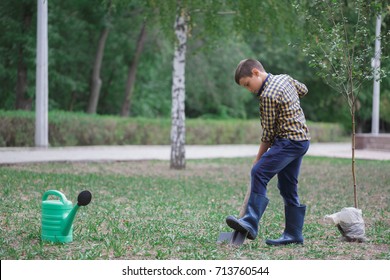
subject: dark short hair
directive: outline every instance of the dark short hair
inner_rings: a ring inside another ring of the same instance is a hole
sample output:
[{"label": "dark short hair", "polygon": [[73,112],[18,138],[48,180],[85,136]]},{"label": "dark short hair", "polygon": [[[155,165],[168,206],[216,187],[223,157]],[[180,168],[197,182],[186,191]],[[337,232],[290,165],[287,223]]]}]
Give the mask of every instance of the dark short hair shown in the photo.
[{"label": "dark short hair", "polygon": [[258,61],[253,59],[245,59],[241,61],[240,62],[237,67],[235,73],[235,80],[238,85],[240,80],[240,79],[246,77],[251,77],[252,75],[252,69],[255,68],[262,72],[265,72],[263,65]]}]

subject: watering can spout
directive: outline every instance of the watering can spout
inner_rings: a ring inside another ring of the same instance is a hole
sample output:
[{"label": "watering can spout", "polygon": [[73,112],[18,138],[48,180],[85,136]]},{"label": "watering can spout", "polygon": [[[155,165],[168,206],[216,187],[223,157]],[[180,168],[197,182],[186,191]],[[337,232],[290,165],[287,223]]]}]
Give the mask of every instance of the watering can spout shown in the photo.
[{"label": "watering can spout", "polygon": [[63,222],[62,230],[61,230],[63,235],[68,235],[72,226],[75,217],[80,206],[85,206],[89,204],[92,198],[92,194],[88,191],[86,190],[81,192],[78,196],[78,201],[77,203],[65,218]]},{"label": "watering can spout", "polygon": [[66,217],[63,222],[62,230],[61,231],[62,235],[66,236],[67,235],[69,234],[71,228],[79,206],[80,205],[76,204]]}]

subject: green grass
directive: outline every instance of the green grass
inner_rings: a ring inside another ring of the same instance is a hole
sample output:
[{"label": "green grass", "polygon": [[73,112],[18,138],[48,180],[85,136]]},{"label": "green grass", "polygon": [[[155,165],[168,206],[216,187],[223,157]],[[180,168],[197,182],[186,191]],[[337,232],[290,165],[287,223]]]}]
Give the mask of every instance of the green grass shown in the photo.
[{"label": "green grass", "polygon": [[[277,190],[275,179],[270,182],[268,194],[270,203],[263,217],[258,238],[254,241],[249,241],[239,248],[215,244],[219,233],[223,231],[230,231],[224,221],[228,214],[238,214],[246,190],[252,158],[187,161],[187,170],[178,171],[170,170],[168,161],[147,161],[100,163],[59,163],[0,166],[0,259],[189,259],[360,259],[390,259],[389,247],[390,243],[390,202],[390,161],[357,161],[357,170],[359,197],[359,206],[363,211],[368,243],[348,243],[340,241],[340,235],[336,227],[325,222],[323,217],[353,205],[350,160],[306,157],[302,166],[300,180],[300,190],[301,202],[308,205],[304,230],[305,242],[304,246],[292,245],[284,247],[272,247],[265,245],[264,239],[279,237],[284,223],[282,200]],[[94,195],[91,204],[79,210],[74,223],[73,242],[65,244],[57,244],[40,241],[41,203],[43,193],[49,189],[61,190],[74,204],[79,191],[87,188]]]}]

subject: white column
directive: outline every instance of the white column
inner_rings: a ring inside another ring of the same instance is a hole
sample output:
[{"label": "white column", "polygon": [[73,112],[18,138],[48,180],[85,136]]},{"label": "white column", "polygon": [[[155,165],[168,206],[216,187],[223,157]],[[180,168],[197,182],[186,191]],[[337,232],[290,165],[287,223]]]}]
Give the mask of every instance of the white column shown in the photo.
[{"label": "white column", "polygon": [[375,135],[379,134],[379,124],[380,102],[380,63],[381,49],[380,44],[381,44],[380,40],[381,24],[381,15],[379,14],[376,21],[376,32],[375,51],[375,55],[373,59],[372,64],[374,75],[373,97],[372,118],[372,128],[371,133]]},{"label": "white column", "polygon": [[35,142],[35,146],[40,147],[48,147],[48,19],[48,0],[37,0],[37,45],[36,68],[36,101]]}]

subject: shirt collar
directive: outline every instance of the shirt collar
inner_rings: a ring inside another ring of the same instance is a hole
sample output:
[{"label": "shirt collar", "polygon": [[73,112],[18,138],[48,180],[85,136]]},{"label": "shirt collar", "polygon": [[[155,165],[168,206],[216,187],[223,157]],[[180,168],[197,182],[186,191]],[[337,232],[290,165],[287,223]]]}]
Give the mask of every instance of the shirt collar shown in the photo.
[{"label": "shirt collar", "polygon": [[257,97],[259,97],[264,89],[265,86],[268,80],[268,79],[271,75],[269,72],[268,74],[262,85],[257,94]]}]

